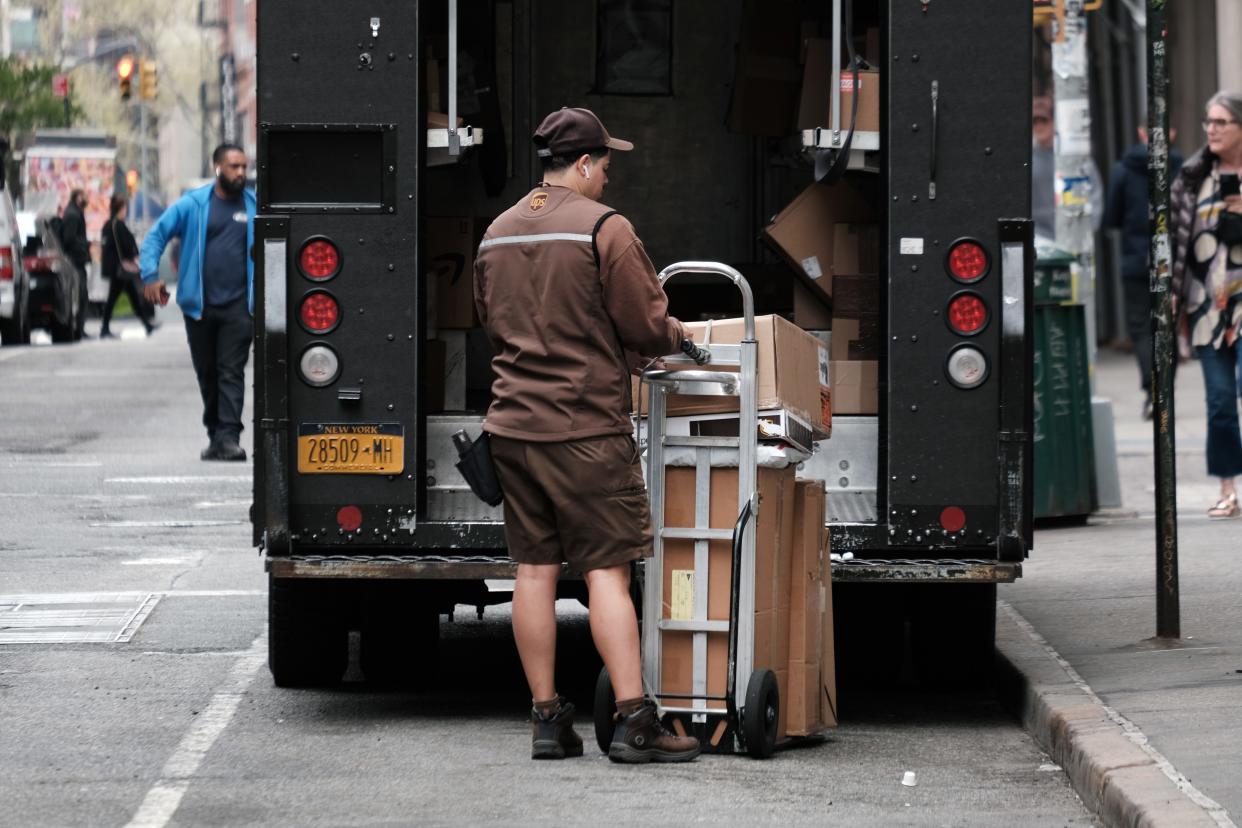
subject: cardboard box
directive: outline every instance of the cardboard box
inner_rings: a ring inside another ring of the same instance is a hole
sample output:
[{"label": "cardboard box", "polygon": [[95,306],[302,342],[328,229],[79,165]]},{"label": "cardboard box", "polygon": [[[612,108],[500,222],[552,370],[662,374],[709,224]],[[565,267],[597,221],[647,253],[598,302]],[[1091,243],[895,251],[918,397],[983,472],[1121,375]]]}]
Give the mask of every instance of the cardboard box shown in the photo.
[{"label": "cardboard box", "polygon": [[[758,410],[785,408],[809,423],[819,440],[831,434],[831,410],[828,365],[829,353],[819,340],[779,316],[768,315],[755,318],[755,330],[758,343],[757,366]],[[666,415],[671,416],[738,412],[738,397],[729,396],[669,395]],[[686,324],[692,339],[699,344],[735,344],[740,342],[743,332],[743,319],[727,319]],[[640,401],[637,396],[639,382],[636,376],[633,382],[636,410],[648,411],[646,395]],[[703,370],[714,370],[710,363]],[[719,367],[723,371],[737,369]]]},{"label": "cardboard box", "polygon": [[791,735],[810,735],[837,724],[835,674],[830,588],[829,536],[824,520],[825,487],[822,480],[800,480],[795,483],[790,613],[789,618],[789,694],[786,698],[786,734]]},{"label": "cardboard box", "polygon": [[832,321],[832,336],[830,348],[830,360],[835,361],[878,361],[882,344],[880,333],[880,319],[878,314],[871,313],[850,319],[834,317]]},{"label": "cardboard box", "polygon": [[824,295],[819,291],[814,291],[799,281],[792,285],[792,321],[805,330],[817,330],[830,328],[831,324],[832,311],[824,300]]},{"label": "cardboard box", "polygon": [[429,302],[434,294],[434,329],[469,329],[478,325],[473,296],[473,270],[475,254],[483,235],[490,223],[490,219],[460,217],[428,217],[426,221],[425,244],[429,283]]},{"label": "cardboard box", "polygon": [[799,89],[803,73],[799,63],[801,28],[799,4],[790,0],[744,0],[735,73],[731,100],[726,123],[730,131],[743,134],[786,137],[791,132],[799,104]]},{"label": "cardboard box", "polygon": [[[879,273],[879,252],[880,246],[879,225],[874,223],[843,223],[834,225],[834,253],[832,263],[833,278],[849,275],[874,275]],[[836,284],[832,288],[834,299],[836,295]]]},{"label": "cardboard box", "polygon": [[[831,277],[835,269],[845,274],[847,259],[837,260],[835,224],[863,224],[874,222],[874,210],[863,192],[847,181],[842,181],[835,184],[813,183],[783,209],[763,231],[763,236],[804,280],[806,284],[829,298],[832,294]],[[852,257],[858,254],[848,251]]]},{"label": "cardboard box", "polygon": [[833,275],[833,303],[832,318],[859,319],[869,316],[878,316],[881,309],[879,276],[873,275],[838,275]]},{"label": "cardboard box", "polygon": [[[863,361],[831,361],[829,368],[832,385],[832,399],[833,415],[855,414],[878,414],[878,362],[871,360]],[[834,330],[833,343],[835,344],[837,335]]]},{"label": "cardboard box", "polygon": [[[755,667],[777,671],[779,681],[787,663],[789,579],[791,575],[795,495],[794,468],[760,469],[757,483],[762,503],[756,527],[755,596]],[[729,541],[709,542],[707,579],[695,571],[695,541],[673,539],[665,540],[661,618],[690,621],[698,593],[705,588],[708,620],[728,620],[730,612],[732,552]],[[665,630],[661,633],[662,691],[669,693],[692,693],[693,633]],[[693,527],[695,514],[695,468],[670,466],[666,471],[665,525],[671,527]],[[732,528],[738,516],[737,468],[712,468],[710,475],[709,525],[713,528]],[[707,694],[724,695],[727,670],[728,637],[725,632],[706,633]],[[684,705],[687,700],[668,698],[666,703]],[[723,702],[710,702],[708,708],[724,709]],[[786,685],[781,684],[781,698],[786,696]]]},{"label": "cardboard box", "polygon": [[[798,130],[831,126],[832,40],[824,38],[810,38],[805,43],[806,54],[798,112],[797,125]],[[855,122],[855,132],[878,132],[880,123],[880,79],[878,70],[859,70],[858,77],[861,92]],[[852,71],[843,69],[841,75],[840,114],[840,128],[844,131],[850,127],[854,79]]]}]

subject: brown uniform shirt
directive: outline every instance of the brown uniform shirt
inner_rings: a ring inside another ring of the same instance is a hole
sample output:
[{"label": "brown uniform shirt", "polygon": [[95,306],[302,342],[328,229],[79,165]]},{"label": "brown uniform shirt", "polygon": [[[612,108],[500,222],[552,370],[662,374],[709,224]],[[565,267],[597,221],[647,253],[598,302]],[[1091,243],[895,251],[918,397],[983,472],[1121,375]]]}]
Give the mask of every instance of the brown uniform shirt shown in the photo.
[{"label": "brown uniform shirt", "polygon": [[630,354],[652,359],[676,352],[686,334],[682,324],[667,314],[667,299],[642,244],[629,221],[602,205],[563,187],[541,185],[495,220],[485,235],[476,258],[474,284],[476,311],[495,349],[493,399],[483,427],[487,432],[517,440],[561,442],[631,432]]}]

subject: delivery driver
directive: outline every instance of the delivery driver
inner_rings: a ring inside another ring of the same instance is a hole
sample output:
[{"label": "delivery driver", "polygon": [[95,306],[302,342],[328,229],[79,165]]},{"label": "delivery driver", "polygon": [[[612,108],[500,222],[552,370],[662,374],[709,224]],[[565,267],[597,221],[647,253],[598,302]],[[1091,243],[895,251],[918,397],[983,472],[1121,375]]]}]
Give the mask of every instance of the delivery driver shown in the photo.
[{"label": "delivery driver", "polygon": [[547,116],[533,135],[545,180],[492,223],[481,243],[474,270],[477,313],[496,351],[494,398],[484,424],[504,498],[506,542],[518,569],[513,601],[513,633],[532,695],[533,759],[582,755],[582,740],[573,730],[573,706],[557,695],[554,683],[556,624],[554,605],[562,561],[584,576],[589,589],[591,634],[608,670],[618,702],[617,726],[608,756],[616,762],[689,761],[699,754],[698,740],[668,732],[643,694],[637,621],[629,590],[631,562],[652,555],[652,523],[630,419],[630,360],[675,353],[686,334],[681,323],[667,314],[667,299],[632,224],[599,202],[608,181],[610,150],[632,150],[632,143],[610,137],[600,120],[588,109],[564,108]]}]

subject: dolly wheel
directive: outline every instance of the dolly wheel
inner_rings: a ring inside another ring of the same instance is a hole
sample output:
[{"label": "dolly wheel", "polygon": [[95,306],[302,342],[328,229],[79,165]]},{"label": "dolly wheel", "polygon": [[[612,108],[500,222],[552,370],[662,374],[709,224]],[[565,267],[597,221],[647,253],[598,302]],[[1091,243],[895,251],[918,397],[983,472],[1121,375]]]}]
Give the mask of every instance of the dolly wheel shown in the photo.
[{"label": "dolly wheel", "polygon": [[752,673],[747,686],[746,702],[742,715],[742,729],[747,751],[752,758],[769,758],[775,750],[780,710],[779,688],[775,674],[771,670],[763,669]]},{"label": "dolly wheel", "polygon": [[601,752],[607,754],[613,738],[615,727],[613,716],[616,709],[616,700],[607,667],[602,667],[595,686],[593,707],[595,736]]}]

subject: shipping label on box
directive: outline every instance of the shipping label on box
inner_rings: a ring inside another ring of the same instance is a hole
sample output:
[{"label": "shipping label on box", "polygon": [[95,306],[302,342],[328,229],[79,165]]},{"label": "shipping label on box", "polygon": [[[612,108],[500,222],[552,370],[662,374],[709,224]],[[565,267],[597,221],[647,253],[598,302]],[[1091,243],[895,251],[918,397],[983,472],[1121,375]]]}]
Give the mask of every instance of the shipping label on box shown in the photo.
[{"label": "shipping label on box", "polygon": [[[836,241],[835,224],[864,225],[875,222],[875,210],[861,189],[848,182],[842,181],[835,184],[813,183],[783,209],[763,231],[763,237],[801,277],[807,286],[831,298],[832,292],[830,274],[836,260]],[[861,252],[851,253],[851,257],[862,257]]]}]

